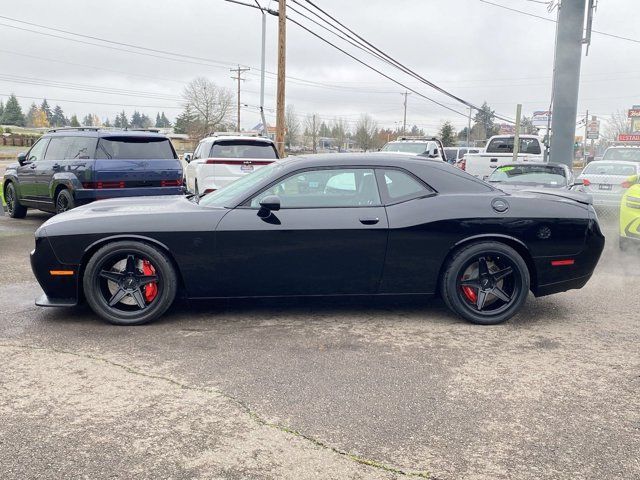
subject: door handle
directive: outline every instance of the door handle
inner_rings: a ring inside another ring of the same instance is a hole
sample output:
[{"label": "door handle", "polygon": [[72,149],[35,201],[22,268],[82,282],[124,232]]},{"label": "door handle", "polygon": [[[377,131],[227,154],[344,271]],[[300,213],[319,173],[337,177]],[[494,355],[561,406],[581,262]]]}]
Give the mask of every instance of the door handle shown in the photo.
[{"label": "door handle", "polygon": [[34,169],[38,166],[37,165],[33,163],[29,166],[30,169]]},{"label": "door handle", "polygon": [[374,225],[378,223],[379,222],[379,218],[377,217],[365,217],[359,219],[360,222],[365,225]]},{"label": "door handle", "polygon": [[52,168],[56,170],[61,168],[61,165],[57,163],[56,163],[52,165]]}]

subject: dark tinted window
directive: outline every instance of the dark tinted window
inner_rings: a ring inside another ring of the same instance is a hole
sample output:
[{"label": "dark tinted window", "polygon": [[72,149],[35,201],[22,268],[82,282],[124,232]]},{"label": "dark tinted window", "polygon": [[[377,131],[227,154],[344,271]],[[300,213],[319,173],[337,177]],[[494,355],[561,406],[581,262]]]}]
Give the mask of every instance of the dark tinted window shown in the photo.
[{"label": "dark tinted window", "polygon": [[397,170],[383,170],[384,178],[389,197],[393,200],[396,200],[406,198],[417,197],[431,193],[431,191],[422,183],[407,173]]},{"label": "dark tinted window", "polygon": [[[504,138],[495,138],[487,145],[486,153],[513,153],[514,139],[513,137],[506,137]],[[538,140],[533,138],[520,138],[520,144],[519,153],[537,154],[541,154],[540,144]]]},{"label": "dark tinted window", "polygon": [[446,148],[444,149],[446,160],[452,162],[450,161],[456,160],[457,149],[451,148]]},{"label": "dark tinted window", "polygon": [[51,160],[78,159],[90,159],[94,158],[95,151],[97,142],[97,138],[87,137],[52,137],[44,159]]},{"label": "dark tinted window", "polygon": [[29,152],[27,159],[30,162],[34,162],[42,159],[49,139],[45,138],[39,140],[34,144]]},{"label": "dark tinted window", "polygon": [[270,143],[234,140],[232,141],[224,141],[216,142],[211,149],[210,157],[219,158],[235,158],[258,159],[277,159],[276,151]]},{"label": "dark tinted window", "polygon": [[172,159],[177,158],[174,152],[169,140],[165,138],[139,137],[110,137],[106,138],[101,138],[98,143],[98,150],[95,158],[104,159]]}]

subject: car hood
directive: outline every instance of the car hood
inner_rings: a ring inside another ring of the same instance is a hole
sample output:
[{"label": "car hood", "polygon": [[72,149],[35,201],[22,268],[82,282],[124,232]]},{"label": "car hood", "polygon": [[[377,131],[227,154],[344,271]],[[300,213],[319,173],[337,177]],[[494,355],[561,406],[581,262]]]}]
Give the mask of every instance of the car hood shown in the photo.
[{"label": "car hood", "polygon": [[131,233],[167,231],[195,231],[214,227],[228,210],[223,208],[203,207],[191,201],[185,196],[170,196],[129,197],[96,201],[52,217],[36,231],[36,235],[56,235],[110,233],[118,232]]}]

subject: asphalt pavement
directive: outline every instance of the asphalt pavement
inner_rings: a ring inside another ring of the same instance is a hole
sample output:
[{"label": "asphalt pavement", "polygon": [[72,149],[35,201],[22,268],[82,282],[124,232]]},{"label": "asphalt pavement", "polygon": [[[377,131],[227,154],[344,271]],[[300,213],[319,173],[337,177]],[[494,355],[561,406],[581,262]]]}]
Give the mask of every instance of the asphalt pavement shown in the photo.
[{"label": "asphalt pavement", "polygon": [[640,294],[640,252],[620,254],[614,229],[608,232],[606,250],[594,277],[584,289],[537,299],[530,297],[522,313],[502,326],[486,327],[471,325],[450,314],[440,301],[365,298],[336,300],[248,300],[177,304],[157,323],[139,327],[115,327],[104,323],[87,308],[41,309],[32,302],[42,292],[29,271],[28,254],[33,247],[33,232],[49,215],[31,212],[24,221],[0,217],[0,365],[0,479],[116,478],[348,479],[429,477],[433,479],[640,479]]}]

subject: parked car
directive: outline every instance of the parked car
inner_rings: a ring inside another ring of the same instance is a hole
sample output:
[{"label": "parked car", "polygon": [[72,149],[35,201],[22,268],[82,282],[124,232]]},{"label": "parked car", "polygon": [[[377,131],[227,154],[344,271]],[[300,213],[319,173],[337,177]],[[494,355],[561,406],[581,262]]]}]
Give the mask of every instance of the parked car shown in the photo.
[{"label": "parked car", "polygon": [[382,147],[381,151],[391,153],[396,153],[408,155],[416,155],[423,156],[427,158],[436,159],[446,161],[446,158],[442,142],[436,138],[430,138],[419,136],[400,136],[396,140],[388,142]]},{"label": "parked car", "polygon": [[619,246],[621,250],[626,250],[634,246],[640,250],[640,184],[634,184],[626,190],[622,198],[620,207],[619,240]]},{"label": "parked car", "polygon": [[465,154],[470,153],[479,153],[484,150],[480,148],[470,147],[445,147],[444,149],[445,155],[447,162],[451,164],[455,164],[462,160]]},{"label": "parked car", "polygon": [[[484,179],[488,178],[492,171],[500,166],[513,162],[514,136],[504,135],[497,135],[490,138],[485,149],[484,153],[470,153],[465,155],[460,167],[467,172],[479,178]],[[516,161],[529,162],[542,162],[544,159],[542,143],[539,137],[532,135],[520,135],[518,156]]]},{"label": "parked car", "polygon": [[615,161],[625,161],[640,162],[640,146],[622,145],[616,145],[607,148],[603,155],[602,160]]},{"label": "parked car", "polygon": [[568,190],[577,189],[582,190],[583,186],[583,182],[575,179],[572,169],[565,164],[553,163],[543,163],[523,162],[507,164],[496,168],[487,180],[488,182],[504,191],[509,192],[516,190],[547,189],[557,189]]},{"label": "parked car", "polygon": [[628,189],[637,183],[640,173],[640,162],[633,162],[618,160],[611,161],[605,160],[600,161],[593,161],[587,165],[578,177],[578,180],[583,182],[585,192],[591,194],[593,198],[593,203],[596,208],[611,209],[617,211],[620,206],[622,197]]},{"label": "parked car", "polygon": [[257,136],[237,134],[219,133],[207,137],[200,141],[191,158],[186,158],[185,181],[188,190],[196,194],[209,193],[225,186],[245,175],[253,172],[279,159],[275,144],[271,139]]},{"label": "parked car", "polygon": [[174,195],[182,193],[182,166],[170,141],[166,136],[151,132],[102,130],[98,128],[81,127],[49,130],[25,153],[18,154],[18,163],[9,165],[4,174],[2,187],[9,215],[14,218],[24,218],[29,207],[51,212],[60,213],[95,200],[118,197]]},{"label": "parked car", "polygon": [[294,157],[268,165],[205,197],[143,198],[134,203],[119,198],[81,207],[44,223],[36,232],[36,247],[31,257],[33,271],[45,293],[36,303],[42,306],[74,306],[84,297],[95,312],[111,323],[128,325],[149,322],[159,317],[179,294],[187,298],[403,294],[441,295],[452,310],[472,323],[493,324],[507,320],[519,311],[531,289],[536,297],[583,287],[591,276],[605,244],[594,211],[587,201],[570,197],[560,191],[549,194],[518,192],[508,195],[442,161],[384,153],[367,154],[335,154]]}]

